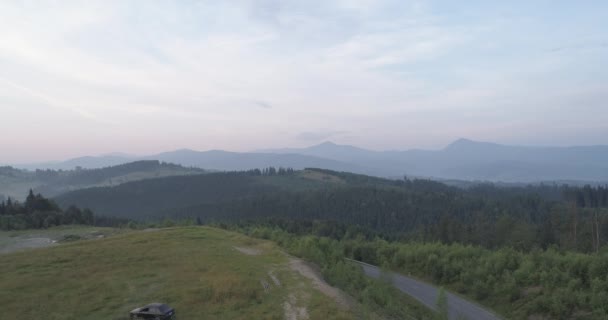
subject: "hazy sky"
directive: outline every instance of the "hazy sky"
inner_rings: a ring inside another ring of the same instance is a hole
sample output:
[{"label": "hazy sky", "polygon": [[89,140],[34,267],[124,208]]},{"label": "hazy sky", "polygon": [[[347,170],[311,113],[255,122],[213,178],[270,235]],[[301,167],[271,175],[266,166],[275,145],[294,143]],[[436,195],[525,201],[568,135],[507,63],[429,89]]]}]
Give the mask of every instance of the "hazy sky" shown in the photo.
[{"label": "hazy sky", "polygon": [[186,147],[201,150],[216,148],[245,151],[261,148],[311,145],[327,140],[375,149],[440,148],[458,137],[512,144],[541,145],[608,144],[608,1],[404,1],[341,0],[337,1],[17,1],[0,1],[0,163],[37,161],[116,151],[143,154]]}]

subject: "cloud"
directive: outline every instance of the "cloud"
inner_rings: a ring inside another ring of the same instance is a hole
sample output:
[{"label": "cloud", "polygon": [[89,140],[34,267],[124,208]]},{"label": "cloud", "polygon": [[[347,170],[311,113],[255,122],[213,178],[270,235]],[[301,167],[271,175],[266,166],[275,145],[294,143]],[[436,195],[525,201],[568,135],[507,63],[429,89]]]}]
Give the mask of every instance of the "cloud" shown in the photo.
[{"label": "cloud", "polygon": [[[102,135],[117,143],[95,153],[129,150],[134,143],[151,150],[135,150],[141,153],[156,152],[156,142],[199,149],[217,147],[238,149],[261,148],[337,137],[354,144],[400,149],[408,145],[441,145],[462,135],[456,132],[483,132],[491,141],[491,127],[502,128],[506,123],[538,117],[538,113],[559,114],[562,121],[569,121],[561,103],[595,105],[601,102],[598,94],[577,94],[590,86],[606,87],[606,58],[601,50],[578,50],[578,42],[606,48],[605,18],[587,14],[600,11],[576,6],[576,16],[587,16],[588,24],[573,20],[552,20],[515,4],[525,16],[504,18],[488,5],[482,10],[465,4],[449,5],[428,1],[369,0],[347,1],[271,1],[129,2],[108,0],[79,2],[56,1],[29,3],[0,1],[0,105],[10,111],[2,116],[15,120],[14,127],[30,123],[31,115],[18,102],[39,106],[40,126],[32,126],[31,136],[46,136],[53,141],[72,141],[67,132],[82,132],[82,128],[113,128]],[[54,130],[54,124],[45,124],[44,118],[57,117],[58,113],[78,116],[79,121],[61,123],[66,132]],[[589,113],[576,121],[595,121],[599,116]],[[443,131],[447,134],[419,134],[423,130]],[[560,55],[545,51],[547,47],[560,49]],[[0,127],[0,135],[11,135],[6,127]],[[565,32],[546,33],[546,29],[559,28]],[[356,132],[356,136],[342,136],[345,131]],[[74,143],[72,150],[83,147]]]},{"label": "cloud", "polygon": [[105,120],[92,113],[89,112],[85,109],[79,108],[78,106],[70,105],[44,93],[18,84],[6,79],[0,77],[0,83],[10,87],[22,93],[28,97],[33,99],[39,105],[49,107],[53,109],[65,110],[80,116],[85,119],[92,120],[98,123],[111,124],[111,122]]}]

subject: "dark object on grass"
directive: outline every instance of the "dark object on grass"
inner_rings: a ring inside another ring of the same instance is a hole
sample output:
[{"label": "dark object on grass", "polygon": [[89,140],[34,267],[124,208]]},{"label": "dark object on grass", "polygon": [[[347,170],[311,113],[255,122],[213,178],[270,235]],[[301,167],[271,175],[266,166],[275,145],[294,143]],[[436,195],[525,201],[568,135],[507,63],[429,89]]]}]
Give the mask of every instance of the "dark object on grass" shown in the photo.
[{"label": "dark object on grass", "polygon": [[137,308],[130,312],[130,319],[133,320],[145,319],[162,320],[175,320],[175,310],[169,306],[165,304],[157,303],[153,303],[147,305],[143,307]]}]

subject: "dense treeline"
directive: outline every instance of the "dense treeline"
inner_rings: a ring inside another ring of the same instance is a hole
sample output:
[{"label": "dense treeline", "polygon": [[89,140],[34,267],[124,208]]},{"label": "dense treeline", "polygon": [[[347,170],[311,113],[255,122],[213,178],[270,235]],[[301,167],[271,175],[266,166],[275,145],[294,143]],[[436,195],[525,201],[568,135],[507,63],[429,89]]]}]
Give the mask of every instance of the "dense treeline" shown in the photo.
[{"label": "dense treeline", "polygon": [[478,196],[474,193],[448,189],[440,192],[427,191],[429,182],[409,181],[404,187],[388,188],[364,186],[318,190],[304,193],[282,192],[224,203],[214,203],[172,210],[171,215],[187,216],[202,212],[205,219],[233,221],[271,217],[301,220],[313,219],[339,221],[344,224],[362,226],[382,234],[390,239],[413,240],[427,242],[458,243],[479,245],[489,248],[511,247],[527,251],[537,248],[545,249],[552,246],[586,252],[597,251],[608,240],[608,210],[601,201],[593,203],[592,207],[585,201],[574,203],[567,201],[571,194],[578,194],[577,199],[585,199],[584,194],[606,194],[606,188],[561,188],[565,198],[561,201],[548,200],[534,193],[522,195],[506,196],[502,198]]},{"label": "dense treeline", "polygon": [[471,245],[392,241],[386,241],[368,231],[335,223],[320,221],[265,220],[252,223],[243,223],[227,226],[254,236],[276,241],[292,253],[305,258],[322,266],[324,274],[329,282],[342,288],[361,300],[371,299],[383,307],[393,305],[385,290],[376,290],[373,298],[362,296],[361,292],[369,293],[358,277],[352,266],[343,259],[347,257],[418,277],[449,288],[483,303],[512,319],[540,318],[563,319],[608,319],[608,306],[605,302],[608,297],[608,249],[596,254],[585,254],[553,249],[543,250],[537,249],[526,252],[507,247],[496,250],[490,250]]},{"label": "dense treeline", "polygon": [[244,174],[256,176],[273,176],[277,175],[282,176],[287,175],[291,175],[295,174],[295,170],[292,168],[287,168],[279,167],[278,169],[274,167],[266,167],[268,168],[260,169],[253,169],[242,172],[231,172],[234,174],[244,173]]},{"label": "dense treeline", "polygon": [[35,195],[31,189],[24,203],[10,199],[0,202],[0,230],[7,230],[38,229],[61,225],[79,224],[80,225],[92,225],[115,226],[121,223],[127,223],[123,220],[110,218],[108,217],[96,218],[91,210],[87,209],[82,210],[74,206],[70,206],[66,210],[62,210],[55,202],[44,197],[39,194]]},{"label": "dense treeline", "polygon": [[[63,207],[74,205],[90,208],[99,214],[140,220],[164,218],[162,213],[176,208],[207,203],[229,202],[244,198],[250,198],[265,194],[271,194],[283,189],[300,187],[305,190],[311,183],[305,180],[295,182],[293,169],[277,168],[267,168],[262,170],[258,169],[240,172],[221,172],[197,175],[177,176],[136,181],[131,182],[112,187],[98,187],[78,190],[56,197],[55,200]],[[170,219],[175,217],[169,214]]]},{"label": "dense treeline", "polygon": [[461,189],[430,180],[410,179],[391,180],[348,173],[341,173],[319,169],[310,169],[302,171],[268,168],[268,169],[155,179],[129,183],[111,188],[95,188],[76,191],[56,199],[64,208],[72,204],[90,208],[101,214],[142,220],[166,217],[171,218],[199,218],[203,221],[234,221],[272,217],[299,220],[329,220],[351,225],[358,225],[382,234],[388,239],[471,244],[491,248],[507,246],[527,251],[537,248],[544,249],[554,246],[585,252],[598,251],[608,240],[607,187],[574,187],[551,185],[503,188],[487,184]]}]

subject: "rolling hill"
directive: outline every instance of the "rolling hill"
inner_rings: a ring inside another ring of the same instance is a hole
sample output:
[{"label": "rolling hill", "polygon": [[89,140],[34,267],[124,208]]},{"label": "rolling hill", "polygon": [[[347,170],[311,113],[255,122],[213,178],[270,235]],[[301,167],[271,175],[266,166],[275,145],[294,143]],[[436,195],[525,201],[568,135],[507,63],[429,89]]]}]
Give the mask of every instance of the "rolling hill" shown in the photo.
[{"label": "rolling hill", "polygon": [[0,167],[0,199],[10,197],[18,200],[24,198],[30,189],[49,197],[58,195],[65,192],[88,187],[99,186],[111,186],[127,182],[151,178],[197,174],[203,174],[204,170],[196,168],[187,168],[182,166],[153,161],[140,161],[114,166],[97,169],[55,170],[41,170],[31,171],[7,167]]},{"label": "rolling hill", "polygon": [[98,214],[137,219],[150,218],[157,218],[161,216],[171,216],[174,209],[212,203],[215,204],[226,203],[269,195],[284,191],[289,192],[309,191],[326,188],[343,186],[339,181],[329,180],[324,180],[322,175],[316,175],[307,170],[291,175],[284,175],[263,176],[254,174],[250,172],[224,172],[199,175],[169,177],[136,181],[110,187],[96,187],[77,190],[57,196],[55,200],[62,206],[67,206],[79,204],[83,207],[90,208]]},{"label": "rolling hill", "polygon": [[[535,243],[546,245],[557,243],[569,243],[570,220],[566,218],[573,206],[606,205],[606,188],[583,188],[553,185],[545,185],[518,187],[499,187],[489,184],[473,186],[464,189],[425,179],[393,180],[321,169],[306,170],[271,174],[253,171],[243,172],[222,172],[199,175],[142,180],[109,187],[86,188],[63,194],[53,199],[63,208],[73,205],[90,209],[97,215],[144,221],[158,221],[166,218],[196,220],[206,223],[261,221],[300,221],[303,225],[312,226],[315,221],[324,221],[334,224],[325,234],[344,234],[349,225],[388,237],[445,242],[456,241],[482,245],[492,248],[499,245],[509,245],[527,249]],[[580,212],[580,220],[590,224],[592,211],[586,209]],[[589,237],[585,245],[592,245]],[[595,202],[586,199],[601,199]],[[545,221],[552,221],[550,226]]]},{"label": "rolling hill", "polygon": [[[164,302],[175,308],[179,319],[334,319],[355,319],[353,311],[326,295],[311,279],[313,271],[299,260],[287,256],[274,244],[227,231],[203,227],[190,227],[134,232],[98,239],[64,244],[48,248],[5,254],[0,261],[0,299],[3,303],[2,319],[128,319],[129,311],[152,302]],[[308,317],[300,316],[305,312]]]},{"label": "rolling hill", "polygon": [[150,160],[172,163],[187,167],[194,167],[204,169],[220,171],[234,171],[273,167],[280,167],[298,169],[303,169],[309,167],[315,167],[341,171],[347,171],[366,174],[378,174],[381,170],[369,168],[352,163],[309,155],[293,154],[280,154],[253,152],[253,153],[232,152],[220,150],[198,151],[187,149],[178,150],[140,157],[121,155],[88,156],[71,159],[64,161],[33,164],[12,165],[16,168],[31,170],[41,169],[62,170],[72,170],[76,168],[93,169],[124,164],[132,162]]},{"label": "rolling hill", "polygon": [[[491,186],[475,189],[465,190],[428,180],[391,180],[369,176],[318,169],[308,169],[287,174],[264,175],[252,172],[232,172],[153,179],[131,182],[116,186],[81,189],[58,196],[54,199],[62,208],[72,205],[93,210],[94,214],[139,220],[198,218],[204,222],[278,218],[302,220],[328,220],[357,225],[389,234],[408,234],[422,227],[436,225],[443,215],[459,221],[470,221],[478,219],[477,213],[483,212],[483,219],[496,219],[502,214],[508,212],[515,217],[525,217],[546,213],[537,210],[522,196],[522,192],[544,192],[547,199],[561,198],[561,189],[551,187],[532,189],[498,190]],[[519,196],[517,206],[496,201],[501,198],[508,199]]]},{"label": "rolling hill", "polygon": [[112,166],[115,166],[131,162],[138,161],[137,157],[119,153],[96,156],[84,156],[70,159],[63,161],[56,161],[35,163],[13,164],[12,166],[20,169],[33,170],[41,169],[42,170],[73,170],[79,167],[85,169],[94,169]]},{"label": "rolling hill", "polygon": [[144,157],[147,159],[153,159],[183,165],[215,170],[230,171],[246,170],[258,168],[275,167],[293,168],[297,170],[311,167],[368,174],[372,174],[374,170],[356,164],[330,159],[307,155],[291,154],[251,153],[247,153],[231,152],[219,150],[203,151],[196,151],[185,149]]}]

